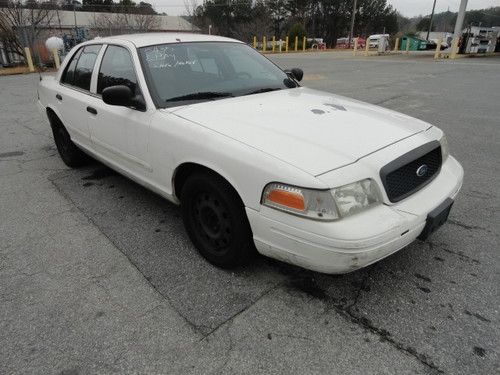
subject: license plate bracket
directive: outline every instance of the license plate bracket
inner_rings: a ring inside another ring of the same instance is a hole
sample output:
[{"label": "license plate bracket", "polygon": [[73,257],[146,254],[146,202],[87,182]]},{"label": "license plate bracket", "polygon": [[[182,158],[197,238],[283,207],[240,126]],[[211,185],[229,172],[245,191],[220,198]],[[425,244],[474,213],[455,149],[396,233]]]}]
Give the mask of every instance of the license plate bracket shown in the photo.
[{"label": "license plate bracket", "polygon": [[426,240],[429,236],[429,235],[435,231],[444,224],[447,220],[452,207],[454,202],[452,198],[447,198],[447,199],[427,215],[426,224],[418,239],[422,240]]}]

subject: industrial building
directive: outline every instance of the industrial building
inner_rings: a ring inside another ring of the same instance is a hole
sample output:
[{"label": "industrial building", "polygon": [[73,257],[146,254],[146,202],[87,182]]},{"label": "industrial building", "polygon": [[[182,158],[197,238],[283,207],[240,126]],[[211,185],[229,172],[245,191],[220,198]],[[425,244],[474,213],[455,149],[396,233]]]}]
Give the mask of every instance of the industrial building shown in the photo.
[{"label": "industrial building", "polygon": [[[24,45],[32,48],[36,61],[43,62],[51,56],[45,48],[44,43],[47,38],[54,36],[62,38],[65,42],[67,49],[79,42],[97,37],[130,33],[157,32],[201,32],[198,28],[181,16],[121,13],[52,10],[45,21],[34,26],[30,24],[13,27]],[[6,66],[17,63],[22,62],[23,58],[17,54],[12,52],[13,48],[9,48],[6,41],[0,40],[0,66]],[[36,38],[35,42],[30,42],[26,34],[34,34],[33,27],[36,27]],[[29,11],[27,8],[22,11]]]}]

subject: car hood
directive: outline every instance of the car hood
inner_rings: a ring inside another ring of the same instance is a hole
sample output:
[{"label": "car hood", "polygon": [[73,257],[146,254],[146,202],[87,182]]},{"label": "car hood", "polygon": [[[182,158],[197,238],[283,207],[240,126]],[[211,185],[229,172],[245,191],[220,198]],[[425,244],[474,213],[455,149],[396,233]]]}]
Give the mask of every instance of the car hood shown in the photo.
[{"label": "car hood", "polygon": [[429,128],[429,124],[419,120],[384,108],[332,94],[301,87],[302,88],[291,89],[200,103],[169,109],[176,115],[241,142],[297,167],[310,174],[316,176],[355,162],[361,158],[378,150]]}]

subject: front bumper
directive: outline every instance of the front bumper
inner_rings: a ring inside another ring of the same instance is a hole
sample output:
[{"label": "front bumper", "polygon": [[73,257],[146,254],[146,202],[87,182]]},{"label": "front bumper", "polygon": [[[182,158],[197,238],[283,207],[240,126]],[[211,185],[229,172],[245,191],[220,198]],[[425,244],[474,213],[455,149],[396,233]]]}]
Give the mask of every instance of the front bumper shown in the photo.
[{"label": "front bumper", "polygon": [[256,248],[261,254],[316,271],[326,273],[346,273],[369,265],[388,256],[412,243],[420,234],[425,227],[427,214],[437,207],[448,198],[454,199],[460,190],[463,179],[463,169],[451,155],[442,166],[440,173],[429,185],[402,201],[390,206],[383,204],[356,215],[332,222],[323,222],[310,220],[298,217],[264,206],[258,211],[248,208],[246,210],[253,232]]}]

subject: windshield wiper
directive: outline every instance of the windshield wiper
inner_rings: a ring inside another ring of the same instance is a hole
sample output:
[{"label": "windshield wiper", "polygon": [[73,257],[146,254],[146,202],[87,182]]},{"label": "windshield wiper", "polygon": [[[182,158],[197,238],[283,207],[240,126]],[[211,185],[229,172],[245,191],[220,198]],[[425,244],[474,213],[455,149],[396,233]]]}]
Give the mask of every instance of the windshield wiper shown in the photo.
[{"label": "windshield wiper", "polygon": [[233,97],[234,95],[228,92],[196,92],[198,93],[193,93],[167,99],[166,102],[171,102],[189,100],[195,100],[212,99],[228,97]]},{"label": "windshield wiper", "polygon": [[255,90],[245,94],[243,95],[250,95],[255,94],[264,93],[268,92],[281,90],[281,88],[260,88],[262,89]]}]

